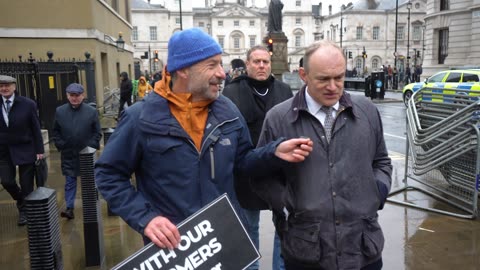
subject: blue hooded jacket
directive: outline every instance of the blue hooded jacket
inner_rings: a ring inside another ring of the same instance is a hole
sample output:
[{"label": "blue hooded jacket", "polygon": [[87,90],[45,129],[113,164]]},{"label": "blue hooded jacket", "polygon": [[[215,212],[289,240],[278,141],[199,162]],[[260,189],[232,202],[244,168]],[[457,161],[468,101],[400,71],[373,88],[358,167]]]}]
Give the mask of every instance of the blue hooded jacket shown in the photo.
[{"label": "blue hooded jacket", "polygon": [[[222,96],[210,104],[200,153],[191,139],[171,113],[166,99],[155,93],[153,93],[146,98],[126,110],[119,124],[95,165],[95,178],[99,190],[108,203],[111,211],[119,215],[133,228],[142,234],[145,227],[156,216],[163,216],[177,224],[222,194],[227,193],[241,219],[245,222],[243,214],[234,191],[234,171],[244,174],[260,175],[275,168],[279,168],[285,163],[274,155],[275,149],[281,140],[275,141],[263,148],[254,150],[246,124],[239,111],[229,99]],[[136,188],[130,183],[130,175],[135,172]]]}]

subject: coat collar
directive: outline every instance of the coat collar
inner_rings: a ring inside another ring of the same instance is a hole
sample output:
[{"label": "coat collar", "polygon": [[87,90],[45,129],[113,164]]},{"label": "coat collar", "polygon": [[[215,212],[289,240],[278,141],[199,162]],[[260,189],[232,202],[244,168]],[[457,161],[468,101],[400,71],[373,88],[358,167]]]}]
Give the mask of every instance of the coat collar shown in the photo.
[{"label": "coat collar", "polygon": [[[309,113],[308,107],[306,103],[305,97],[306,85],[304,85],[297,93],[293,98],[290,110],[288,117],[290,122],[294,122],[298,120],[300,112],[303,111]],[[352,101],[350,94],[344,91],[339,101],[340,105],[344,108],[346,112],[350,112],[354,117],[358,117],[358,114]]]},{"label": "coat collar", "polygon": [[[165,134],[170,132],[183,133],[181,127],[178,122],[171,113],[168,102],[166,99],[155,92],[151,92],[153,93],[141,101],[140,101],[143,108],[140,113],[139,119],[140,123],[152,131],[155,130],[155,133]],[[209,105],[209,116],[207,121],[214,119],[219,123],[238,118],[239,114],[234,108],[233,103],[222,95],[220,97]]]}]

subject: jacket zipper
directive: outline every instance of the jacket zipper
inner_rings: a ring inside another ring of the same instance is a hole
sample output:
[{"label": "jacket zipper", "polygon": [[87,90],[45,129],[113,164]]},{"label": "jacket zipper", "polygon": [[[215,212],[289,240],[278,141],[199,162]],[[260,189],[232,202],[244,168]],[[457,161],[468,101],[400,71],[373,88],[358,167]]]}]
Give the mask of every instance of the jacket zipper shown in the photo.
[{"label": "jacket zipper", "polygon": [[[214,139],[214,143],[211,144],[209,148],[210,155],[211,169],[211,179],[214,180],[215,178],[215,170],[214,151],[213,146],[215,145],[216,141],[220,138],[216,137]],[[218,124],[211,130],[206,139],[211,138],[213,132],[218,128],[226,123],[232,122],[237,120],[240,118],[238,117],[231,119]],[[205,140],[202,144],[201,148],[202,150],[203,149],[207,140]],[[200,151],[199,154],[199,159],[201,154],[201,149]]]},{"label": "jacket zipper", "polygon": [[214,154],[213,145],[211,145],[210,148],[210,154],[211,170],[211,179],[214,180],[215,178],[215,169],[214,158]]}]

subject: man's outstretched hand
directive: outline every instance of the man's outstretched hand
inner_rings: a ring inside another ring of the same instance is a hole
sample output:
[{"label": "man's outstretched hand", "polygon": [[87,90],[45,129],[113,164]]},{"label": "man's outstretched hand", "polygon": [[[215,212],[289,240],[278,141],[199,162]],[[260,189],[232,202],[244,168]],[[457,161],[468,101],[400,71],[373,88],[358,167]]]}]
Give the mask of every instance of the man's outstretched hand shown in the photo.
[{"label": "man's outstretched hand", "polygon": [[297,138],[284,141],[277,146],[275,153],[276,156],[286,161],[291,162],[300,162],[304,161],[306,157],[308,157],[313,148],[313,141],[308,138]]}]

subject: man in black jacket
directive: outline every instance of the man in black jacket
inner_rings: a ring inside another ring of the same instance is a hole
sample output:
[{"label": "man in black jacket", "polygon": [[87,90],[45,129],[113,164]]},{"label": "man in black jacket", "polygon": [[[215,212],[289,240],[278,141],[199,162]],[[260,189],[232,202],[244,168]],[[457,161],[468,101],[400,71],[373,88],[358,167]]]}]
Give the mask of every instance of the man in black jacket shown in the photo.
[{"label": "man in black jacket", "polygon": [[129,106],[133,105],[131,100],[132,98],[133,85],[126,72],[122,72],[120,75],[120,81],[121,79],[120,88],[120,102],[118,115],[117,119],[120,118],[122,111],[123,113],[125,102]]},{"label": "man in black jacket", "polygon": [[53,133],[53,139],[56,147],[61,153],[61,162],[62,174],[66,176],[65,193],[66,209],[61,212],[61,216],[70,219],[74,219],[74,203],[76,194],[77,180],[79,173],[79,152],[87,146],[92,148],[99,149],[99,143],[101,136],[100,124],[98,117],[98,113],[95,108],[83,103],[84,95],[84,90],[83,86],[77,83],[72,83],[66,87],[67,96],[69,103],[60,106],[56,110]]},{"label": "man in black jacket", "polygon": [[[19,211],[19,216],[18,225],[22,226],[26,224],[27,220],[24,208],[24,198],[32,192],[34,188],[34,164],[37,159],[43,158],[44,150],[43,141],[41,133],[36,104],[32,100],[15,94],[16,86],[16,79],[10,76],[0,75],[0,103],[2,107],[2,116],[0,122],[0,180],[2,185],[5,189],[17,203]],[[18,166],[20,187],[16,184],[16,166]]]},{"label": "man in black jacket", "polygon": [[[290,86],[274,78],[271,73],[271,57],[267,48],[260,46],[253,46],[247,53],[246,69],[247,73],[232,80],[232,82],[225,87],[223,94],[232,100],[237,106],[244,117],[247,123],[253,144],[256,145],[258,141],[265,116],[268,110],[277,104],[282,102],[293,96]],[[269,209],[268,205],[258,198],[249,185],[244,183],[249,183],[250,179],[236,179],[235,184],[236,191],[241,205],[245,210],[249,225],[249,232],[252,239],[258,248],[259,240],[259,219],[260,213],[259,209]],[[278,270],[277,264],[282,264],[280,257],[275,252],[279,249],[276,244],[274,248],[273,266],[273,270]]]}]

